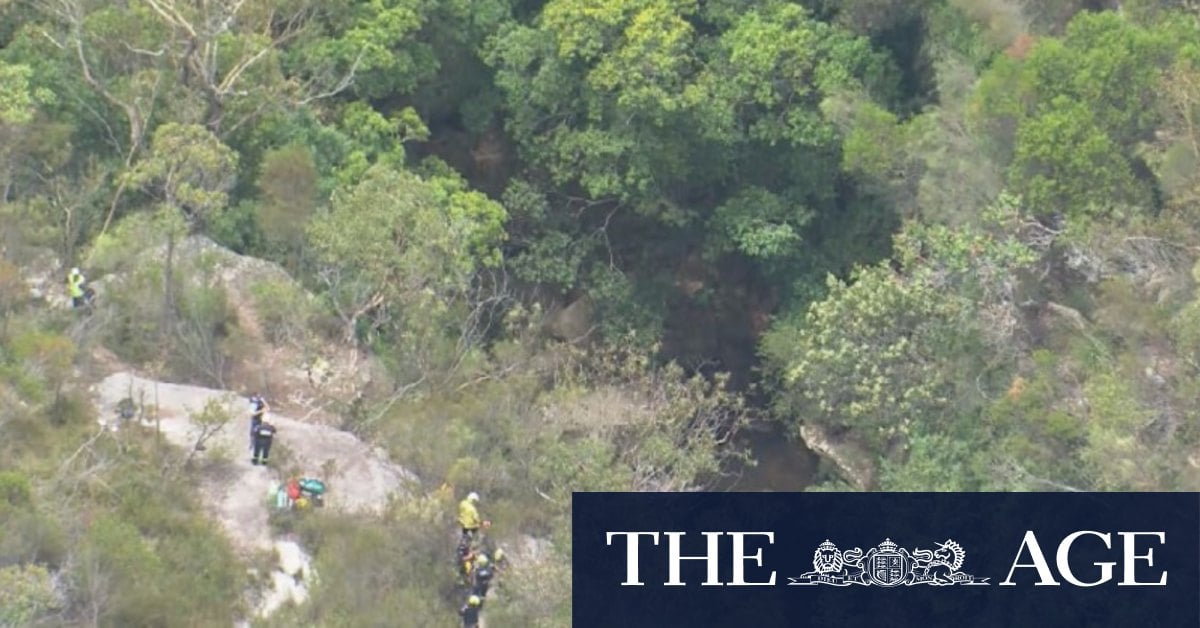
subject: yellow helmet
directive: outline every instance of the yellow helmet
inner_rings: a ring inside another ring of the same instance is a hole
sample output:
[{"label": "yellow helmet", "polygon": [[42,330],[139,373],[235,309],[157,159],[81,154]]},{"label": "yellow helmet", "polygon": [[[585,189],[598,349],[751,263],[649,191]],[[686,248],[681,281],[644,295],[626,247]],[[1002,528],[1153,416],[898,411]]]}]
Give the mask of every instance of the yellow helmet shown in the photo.
[{"label": "yellow helmet", "polygon": [[480,567],[484,567],[488,565],[489,561],[486,554],[480,554],[475,560],[476,565]]},{"label": "yellow helmet", "polygon": [[469,606],[478,606],[482,603],[482,599],[476,595],[472,595],[468,598],[467,602]]}]

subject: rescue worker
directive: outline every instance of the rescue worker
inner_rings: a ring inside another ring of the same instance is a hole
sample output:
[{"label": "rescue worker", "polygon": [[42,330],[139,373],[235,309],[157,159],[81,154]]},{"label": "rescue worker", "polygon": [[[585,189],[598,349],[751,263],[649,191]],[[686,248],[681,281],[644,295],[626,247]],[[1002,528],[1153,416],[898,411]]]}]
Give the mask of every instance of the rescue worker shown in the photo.
[{"label": "rescue worker", "polygon": [[465,605],[460,609],[459,613],[463,620],[463,628],[478,628],[483,599],[476,595],[469,596]]},{"label": "rescue worker", "polygon": [[481,598],[486,598],[493,575],[492,567],[486,554],[480,554],[475,560],[472,593]]},{"label": "rescue worker", "polygon": [[472,588],[472,580],[474,565],[476,554],[469,544],[466,545],[460,544],[457,565],[459,584],[463,587],[468,590]]},{"label": "rescue worker", "polygon": [[252,455],[252,465],[267,465],[269,453],[276,428],[268,422],[263,422],[258,425],[254,435],[254,447]]},{"label": "rescue worker", "polygon": [[256,393],[251,398],[252,413],[250,425],[250,441],[251,449],[253,450],[255,441],[255,437],[258,427],[263,421],[265,414],[270,408],[262,396]]},{"label": "rescue worker", "polygon": [[73,267],[70,271],[67,280],[69,295],[71,299],[73,308],[77,309],[81,307],[85,304],[85,292],[84,285],[86,280],[78,267]]},{"label": "rescue worker", "polygon": [[507,556],[502,548],[496,548],[496,549],[492,557],[492,563],[497,572],[503,572],[508,566]]},{"label": "rescue worker", "polygon": [[480,499],[476,492],[471,492],[459,503],[458,510],[458,520],[462,530],[463,539],[467,541],[474,539],[482,523],[478,510],[476,506]]}]

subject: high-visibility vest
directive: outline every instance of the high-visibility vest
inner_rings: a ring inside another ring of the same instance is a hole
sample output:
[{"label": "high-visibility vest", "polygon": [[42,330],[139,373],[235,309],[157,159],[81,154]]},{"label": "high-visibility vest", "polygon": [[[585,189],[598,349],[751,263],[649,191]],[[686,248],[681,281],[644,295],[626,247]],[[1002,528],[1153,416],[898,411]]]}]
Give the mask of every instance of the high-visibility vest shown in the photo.
[{"label": "high-visibility vest", "polygon": [[68,276],[68,284],[70,296],[73,298],[80,298],[84,296],[84,292],[83,288],[84,278],[81,274],[77,274]]},{"label": "high-visibility vest", "polygon": [[462,528],[467,529],[475,529],[481,526],[480,517],[478,511],[472,502],[467,499],[463,499],[459,504],[458,520]]}]

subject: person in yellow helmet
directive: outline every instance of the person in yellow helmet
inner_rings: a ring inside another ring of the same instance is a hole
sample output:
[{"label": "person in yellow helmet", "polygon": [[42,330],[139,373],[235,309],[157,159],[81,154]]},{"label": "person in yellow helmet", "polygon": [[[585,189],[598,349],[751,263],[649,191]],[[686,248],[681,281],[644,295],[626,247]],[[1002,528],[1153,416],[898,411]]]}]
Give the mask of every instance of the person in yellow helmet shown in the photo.
[{"label": "person in yellow helmet", "polygon": [[463,620],[463,628],[478,628],[483,599],[476,595],[472,595],[468,597],[465,605],[460,609],[459,613]]},{"label": "person in yellow helmet", "polygon": [[491,560],[495,566],[495,570],[498,572],[504,571],[508,565],[507,555],[505,553],[503,548],[496,548]]},{"label": "person in yellow helmet", "polygon": [[486,598],[494,573],[487,554],[481,554],[475,559],[472,578],[472,593],[482,598]]},{"label": "person in yellow helmet", "polygon": [[84,285],[86,280],[78,267],[74,267],[69,271],[67,282],[69,295],[71,299],[73,308],[79,308],[84,305],[85,297],[85,290]]},{"label": "person in yellow helmet", "polygon": [[458,521],[462,530],[463,538],[473,538],[482,524],[482,521],[476,505],[480,499],[477,493],[471,492],[459,503],[458,510]]}]

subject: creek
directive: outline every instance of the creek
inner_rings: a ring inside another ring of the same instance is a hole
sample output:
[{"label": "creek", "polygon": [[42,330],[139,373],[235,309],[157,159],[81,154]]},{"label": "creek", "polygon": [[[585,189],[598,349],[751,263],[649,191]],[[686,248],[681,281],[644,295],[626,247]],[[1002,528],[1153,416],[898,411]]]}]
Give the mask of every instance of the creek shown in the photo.
[{"label": "creek", "polygon": [[737,437],[739,445],[747,447],[757,464],[751,465],[736,464],[727,470],[728,476],[721,479],[713,489],[721,491],[752,492],[799,492],[815,483],[819,468],[819,456],[806,447],[802,441],[790,439],[782,425],[774,421],[758,421],[742,431]]}]

